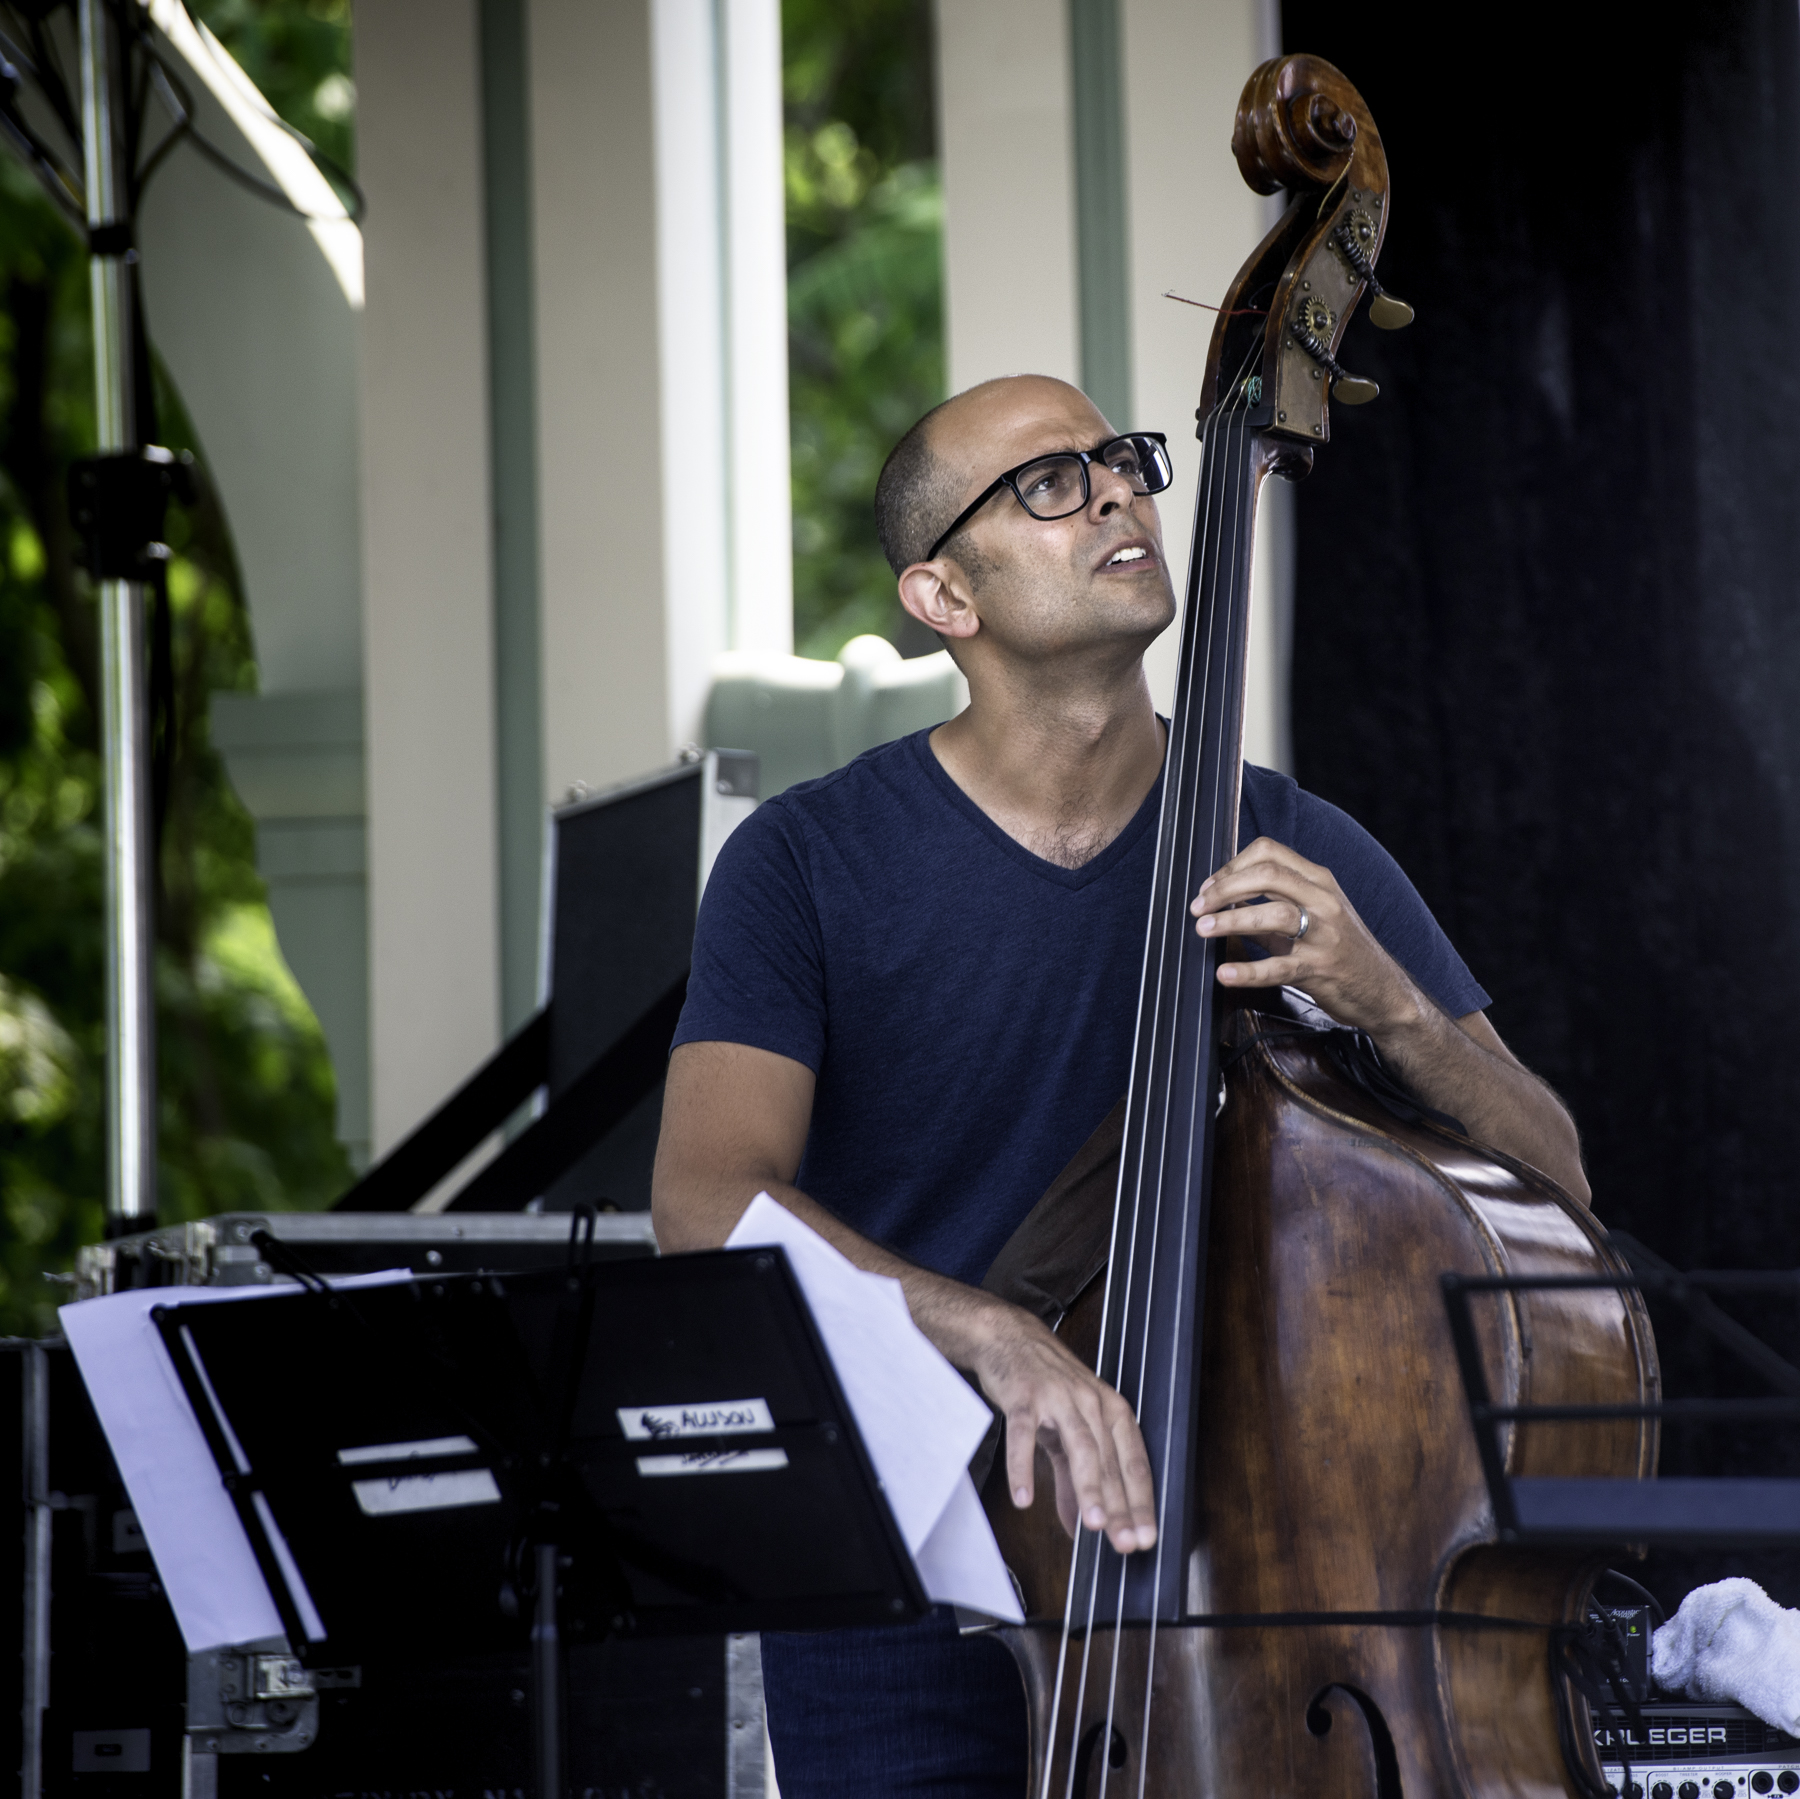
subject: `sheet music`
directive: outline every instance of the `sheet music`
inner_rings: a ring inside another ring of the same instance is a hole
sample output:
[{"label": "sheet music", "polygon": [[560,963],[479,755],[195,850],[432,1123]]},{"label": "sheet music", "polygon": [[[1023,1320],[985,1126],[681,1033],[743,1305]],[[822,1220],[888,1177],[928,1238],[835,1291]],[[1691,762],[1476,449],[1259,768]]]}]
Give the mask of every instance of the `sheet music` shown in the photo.
[{"label": "sheet music", "polygon": [[[242,1524],[151,1314],[157,1306],[245,1302],[298,1289],[288,1284],[226,1288],[171,1287],[135,1289],[58,1308],[62,1325],[189,1652],[284,1635],[283,1625]],[[264,1525],[287,1572],[303,1622],[326,1633],[265,1501]],[[413,1278],[407,1269],[333,1281],[334,1286],[380,1285]]]},{"label": "sheet music", "polygon": [[[779,1245],[787,1252],[922,1583],[931,1598],[1015,1623],[1022,1620],[1015,1593],[966,1467],[991,1422],[988,1407],[914,1324],[898,1281],[864,1272],[777,1202],[763,1194],[746,1212],[728,1246]],[[189,1651],[282,1636],[284,1626],[151,1312],[160,1304],[247,1303],[294,1288],[283,1286],[138,1289],[61,1307],[59,1316]],[[413,1278],[403,1269],[332,1283],[347,1286],[384,1284]],[[325,1632],[302,1581],[294,1595],[303,1620]],[[286,1548],[276,1528],[277,1557]]]},{"label": "sheet music", "polygon": [[726,1242],[730,1249],[777,1245],[785,1250],[833,1364],[899,1529],[930,1598],[1011,1622],[1024,1621],[1015,1592],[966,1466],[992,1422],[988,1407],[914,1323],[898,1280],[864,1271],[765,1192],[755,1198]]}]

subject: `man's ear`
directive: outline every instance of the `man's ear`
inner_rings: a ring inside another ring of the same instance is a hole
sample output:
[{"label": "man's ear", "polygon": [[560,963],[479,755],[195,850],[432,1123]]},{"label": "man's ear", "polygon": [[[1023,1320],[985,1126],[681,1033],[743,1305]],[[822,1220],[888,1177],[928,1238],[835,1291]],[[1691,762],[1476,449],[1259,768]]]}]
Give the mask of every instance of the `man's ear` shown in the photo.
[{"label": "man's ear", "polygon": [[907,612],[940,636],[961,639],[972,638],[981,627],[965,573],[952,558],[942,557],[932,561],[909,565],[898,577],[899,597]]}]

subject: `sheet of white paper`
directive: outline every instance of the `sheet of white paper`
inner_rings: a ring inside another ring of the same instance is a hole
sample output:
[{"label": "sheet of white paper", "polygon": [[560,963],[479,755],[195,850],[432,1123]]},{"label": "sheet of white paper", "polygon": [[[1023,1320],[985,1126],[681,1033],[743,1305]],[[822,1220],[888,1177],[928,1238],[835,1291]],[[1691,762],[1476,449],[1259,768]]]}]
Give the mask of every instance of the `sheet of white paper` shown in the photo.
[{"label": "sheet of white paper", "polygon": [[916,1554],[915,1562],[931,1598],[1009,1622],[1023,1622],[1015,1590],[971,1477],[965,1470],[935,1528]]},{"label": "sheet of white paper", "polygon": [[[291,1285],[229,1288],[142,1288],[60,1307],[59,1317],[190,1653],[281,1634],[284,1629],[242,1525],[150,1313],[159,1305],[244,1301],[296,1291]],[[412,1279],[404,1268],[332,1283],[349,1287]]]},{"label": "sheet of white paper", "polygon": [[[836,1371],[895,1519],[930,1596],[1016,1622],[1022,1619],[998,1550],[967,1473],[967,1463],[989,1428],[992,1413],[961,1376],[914,1324],[898,1281],[863,1271],[765,1192],[754,1199],[726,1243],[731,1249],[775,1245],[785,1249]],[[955,1501],[955,1514],[942,1545],[928,1558],[953,1590],[938,1591],[924,1552]],[[974,1513],[959,1498],[965,1487]]]}]

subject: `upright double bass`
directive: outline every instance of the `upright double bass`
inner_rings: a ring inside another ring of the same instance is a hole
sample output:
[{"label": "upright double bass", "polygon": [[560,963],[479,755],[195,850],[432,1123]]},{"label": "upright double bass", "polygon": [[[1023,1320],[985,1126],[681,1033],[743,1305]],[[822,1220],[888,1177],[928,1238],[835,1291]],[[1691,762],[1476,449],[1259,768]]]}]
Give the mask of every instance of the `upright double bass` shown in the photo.
[{"label": "upright double bass", "polygon": [[[1368,292],[1376,325],[1399,326],[1412,316],[1374,277],[1390,206],[1386,157],[1362,97],[1330,63],[1295,55],[1259,67],[1240,101],[1232,147],[1251,187],[1296,198],[1232,284],[1212,340],[1200,406],[1201,470],[1130,1086],[1125,1102],[1052,1187],[996,1263],[986,1284],[1035,1310],[1134,1405],[1155,1469],[1160,1533],[1154,1549],[1123,1559],[1093,1532],[1063,1535],[1041,1450],[1034,1507],[1013,1509],[999,1456],[984,1496],[1029,1622],[1004,1633],[1025,1677],[1033,1741],[1032,1794],[1407,1799],[1604,1793],[1585,1703],[1551,1662],[1552,1632],[1583,1617],[1599,1563],[1589,1551],[1526,1550],[1499,1542],[1456,1370],[1439,1284],[1441,1274],[1628,1274],[1590,1213],[1536,1169],[1482,1146],[1383,1087],[1366,1042],[1290,992],[1274,1003],[1218,988],[1219,942],[1197,937],[1187,908],[1201,881],[1236,852],[1252,534],[1262,481],[1304,474],[1329,436],[1329,404],[1375,397],[1336,361],[1348,315]],[[1489,1383],[1501,1403],[1648,1405],[1659,1392],[1654,1347],[1640,1300],[1625,1289],[1509,1293],[1484,1321]],[[1570,1428],[1514,1424],[1506,1453],[1513,1474],[1649,1477],[1655,1429],[1640,1417]]]}]

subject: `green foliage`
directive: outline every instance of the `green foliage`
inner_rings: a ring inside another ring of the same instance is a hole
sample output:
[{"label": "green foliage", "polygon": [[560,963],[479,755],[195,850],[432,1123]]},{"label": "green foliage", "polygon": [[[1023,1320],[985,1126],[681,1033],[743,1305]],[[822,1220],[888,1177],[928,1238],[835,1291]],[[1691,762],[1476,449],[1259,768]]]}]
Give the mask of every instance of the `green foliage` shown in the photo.
[{"label": "green foliage", "polygon": [[932,9],[930,0],[783,0],[783,84],[789,126],[811,133],[831,120],[842,121],[882,169],[931,158],[936,151]]},{"label": "green foliage", "polygon": [[[68,464],[94,444],[85,253],[31,180],[10,158],[0,157],[0,1333],[48,1329],[57,1295],[43,1275],[69,1267],[76,1246],[100,1235],[105,1185],[104,868],[98,625],[93,587],[76,567],[64,496]],[[256,686],[248,619],[227,524],[205,479],[196,505],[171,509],[166,618],[171,709],[163,725],[168,772],[158,869],[156,993],[160,1082],[158,1204],[164,1222],[243,1207],[320,1206],[344,1188],[351,1173],[333,1134],[334,1081],[321,1031],[280,957],[254,861],[253,830],[207,738],[208,694]],[[347,9],[340,0],[220,0],[197,8],[304,131],[320,125],[293,96],[312,96],[347,56]],[[159,439],[200,452],[177,396],[158,381]],[[319,133],[329,153],[348,158],[348,118]]]},{"label": "green foliage", "polygon": [[865,631],[887,635],[909,654],[935,650],[938,642],[902,611],[873,527],[872,496],[879,469],[897,437],[943,396],[942,199],[934,152],[930,7],[922,0],[783,0],[796,646],[801,655],[830,658],[850,638]]}]

